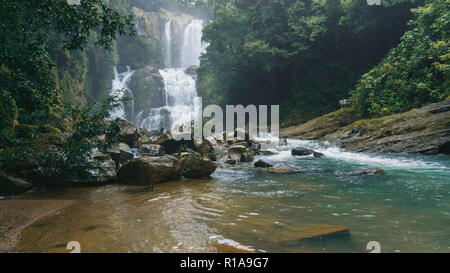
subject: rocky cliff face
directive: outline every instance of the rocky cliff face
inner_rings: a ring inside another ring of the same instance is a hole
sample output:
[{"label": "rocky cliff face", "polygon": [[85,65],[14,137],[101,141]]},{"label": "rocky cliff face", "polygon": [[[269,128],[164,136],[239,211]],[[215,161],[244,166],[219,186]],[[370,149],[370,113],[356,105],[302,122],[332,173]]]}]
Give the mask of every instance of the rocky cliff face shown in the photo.
[{"label": "rocky cliff face", "polygon": [[[164,43],[164,38],[165,24],[170,21],[171,23],[171,33],[174,38],[172,41],[172,49],[173,55],[172,57],[175,62],[180,59],[179,55],[183,40],[183,32],[187,25],[194,19],[191,15],[182,13],[175,13],[162,8],[157,11],[159,12],[148,12],[133,6],[132,11],[137,20],[140,34],[144,37],[150,39],[156,39],[162,43]],[[174,63],[175,66],[180,64]]]},{"label": "rocky cliff face", "polygon": [[[439,153],[450,154],[450,98],[444,101],[428,105],[419,109],[415,109],[407,112],[374,119],[352,121],[351,109],[344,109],[316,119],[301,125],[283,129],[280,134],[285,137],[291,137],[305,139],[319,139],[328,141],[333,144],[351,151],[362,152],[397,153],[408,153],[437,154]],[[347,118],[341,118],[348,115]]]},{"label": "rocky cliff face", "polygon": [[153,67],[148,66],[141,69],[136,70],[134,74],[132,75],[129,86],[133,91],[135,99],[135,111],[136,113],[153,108],[161,107],[165,105],[164,84],[162,76],[160,74],[158,69]]}]

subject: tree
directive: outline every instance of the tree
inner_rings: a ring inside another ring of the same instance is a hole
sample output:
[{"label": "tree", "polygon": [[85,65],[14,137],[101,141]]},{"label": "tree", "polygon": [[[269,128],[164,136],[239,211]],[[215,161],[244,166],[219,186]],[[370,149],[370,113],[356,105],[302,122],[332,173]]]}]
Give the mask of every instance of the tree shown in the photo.
[{"label": "tree", "polygon": [[96,44],[101,47],[109,49],[117,34],[135,33],[133,19],[130,15],[122,15],[110,8],[102,0],[83,0],[80,5],[68,5],[65,0],[43,0],[39,1],[29,0],[16,1],[12,0],[1,0],[0,5],[0,24],[3,31],[0,34],[0,90],[10,93],[19,110],[19,122],[38,123],[44,123],[55,122],[62,110],[61,93],[56,87],[51,75],[54,64],[49,53],[52,49],[62,47],[62,49],[71,51],[82,50],[87,43],[92,31],[98,32]]}]

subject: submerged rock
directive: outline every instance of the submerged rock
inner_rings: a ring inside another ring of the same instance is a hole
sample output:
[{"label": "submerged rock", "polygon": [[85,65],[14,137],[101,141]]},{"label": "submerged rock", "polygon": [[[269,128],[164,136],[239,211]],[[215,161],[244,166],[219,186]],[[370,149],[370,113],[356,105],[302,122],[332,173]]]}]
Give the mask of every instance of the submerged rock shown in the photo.
[{"label": "submerged rock", "polygon": [[176,179],[181,175],[180,168],[180,162],[176,157],[168,155],[162,156],[144,156],[136,158],[126,163],[120,168],[117,176],[120,182],[128,184],[139,185],[148,185]]},{"label": "submerged rock", "polygon": [[254,167],[261,168],[267,168],[272,167],[272,165],[262,160],[258,160],[255,164],[254,162]]},{"label": "submerged rock", "polygon": [[346,173],[349,175],[379,175],[384,174],[384,171],[380,168],[371,168],[373,169],[359,170],[354,170]]},{"label": "submerged rock", "polygon": [[256,169],[257,171],[265,173],[284,174],[290,174],[297,173],[301,172],[301,170],[284,163],[279,163],[275,165],[275,166],[267,168],[263,168]]},{"label": "submerged rock", "polygon": [[312,150],[300,147],[296,147],[298,148],[294,148],[291,152],[292,155],[295,156],[304,156],[311,155],[315,152]]}]

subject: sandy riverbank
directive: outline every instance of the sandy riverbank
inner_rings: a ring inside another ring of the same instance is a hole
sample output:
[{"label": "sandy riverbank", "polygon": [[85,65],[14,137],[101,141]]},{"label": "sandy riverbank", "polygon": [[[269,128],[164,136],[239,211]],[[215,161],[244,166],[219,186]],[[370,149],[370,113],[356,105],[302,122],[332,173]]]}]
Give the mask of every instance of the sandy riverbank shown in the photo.
[{"label": "sandy riverbank", "polygon": [[52,214],[75,203],[75,201],[69,200],[0,200],[0,253],[13,252],[14,246],[20,237],[23,229],[44,217]]}]

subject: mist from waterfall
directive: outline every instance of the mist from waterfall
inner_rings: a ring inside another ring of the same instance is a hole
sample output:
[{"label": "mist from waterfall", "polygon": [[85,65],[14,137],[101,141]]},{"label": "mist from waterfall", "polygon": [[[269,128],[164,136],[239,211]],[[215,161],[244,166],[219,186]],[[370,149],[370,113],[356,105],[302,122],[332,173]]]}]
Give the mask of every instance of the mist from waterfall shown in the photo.
[{"label": "mist from waterfall", "polygon": [[172,65],[172,30],[171,32],[172,23],[173,22],[169,21],[165,24],[164,39],[164,60],[165,68],[170,68]]},{"label": "mist from waterfall", "polygon": [[201,41],[202,36],[203,24],[203,20],[194,19],[186,28],[184,32],[183,41],[181,52],[181,66],[184,68],[194,65],[199,66],[200,62],[199,58],[206,49],[206,45]]}]

